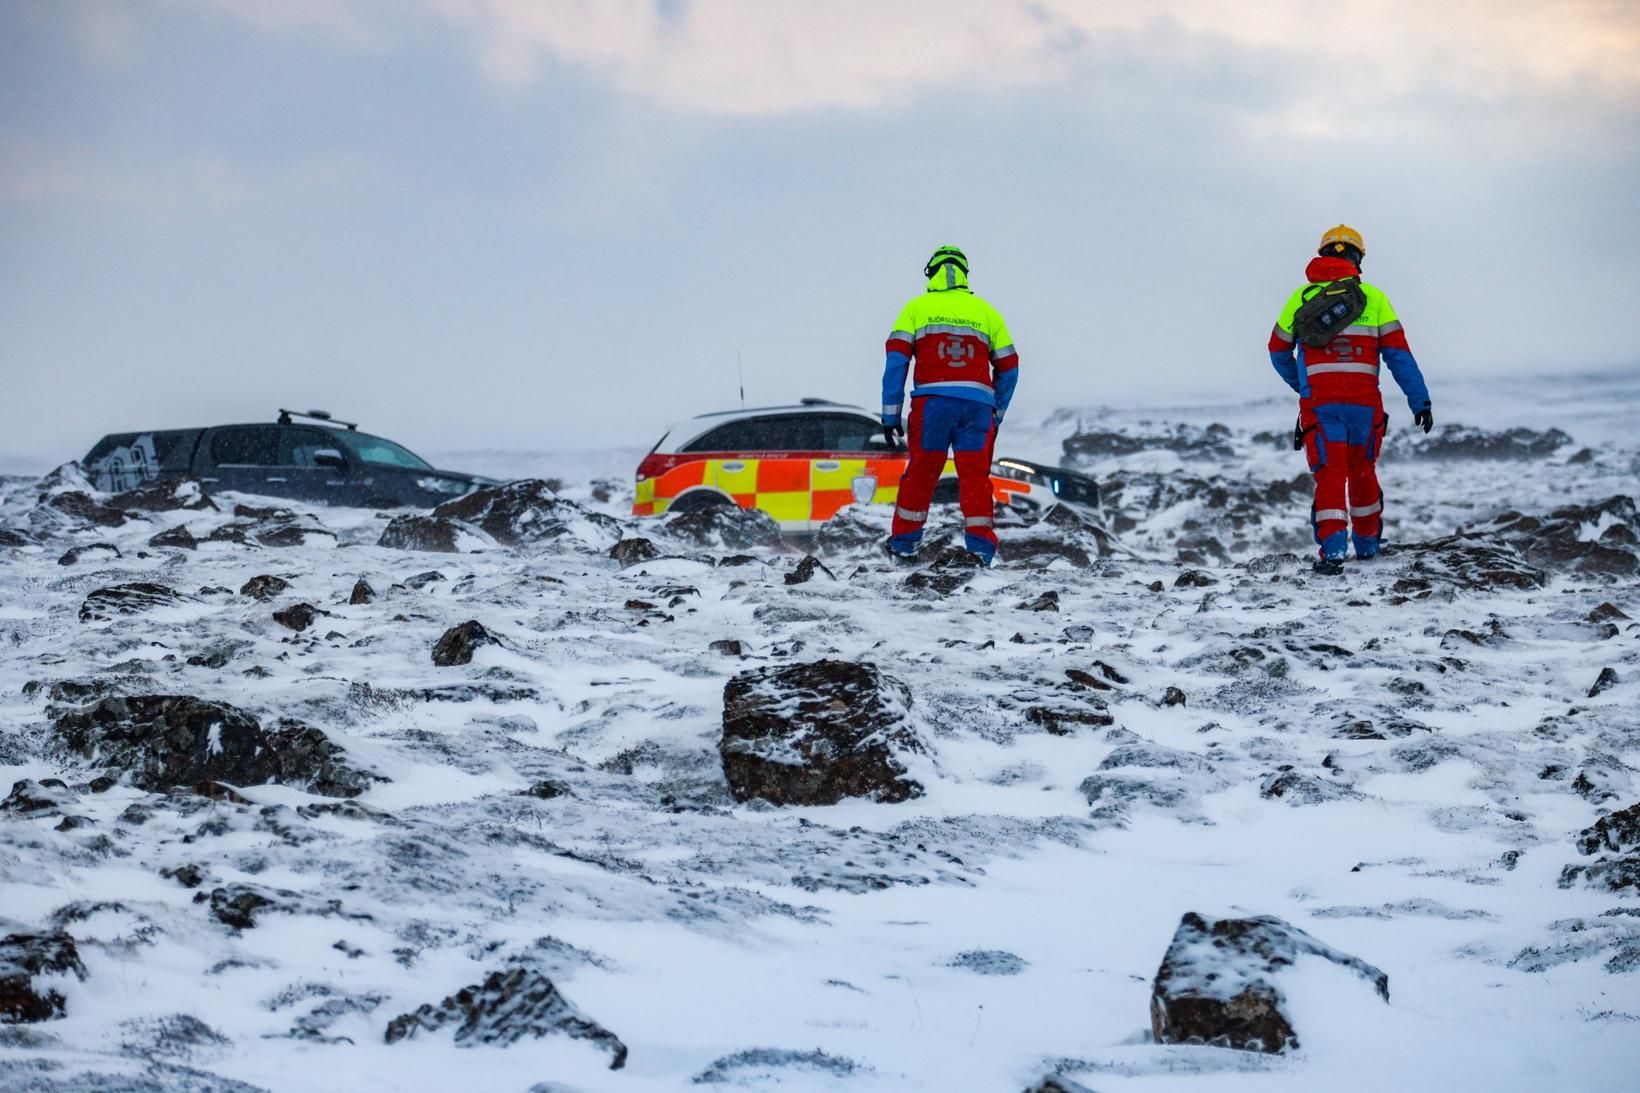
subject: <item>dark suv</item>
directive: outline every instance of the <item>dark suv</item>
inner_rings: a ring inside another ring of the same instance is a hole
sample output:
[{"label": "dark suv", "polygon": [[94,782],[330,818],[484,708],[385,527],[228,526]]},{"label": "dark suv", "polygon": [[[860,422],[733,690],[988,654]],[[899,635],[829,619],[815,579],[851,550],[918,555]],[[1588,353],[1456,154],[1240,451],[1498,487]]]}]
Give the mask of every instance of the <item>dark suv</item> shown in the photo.
[{"label": "dark suv", "polygon": [[409,450],[389,440],[359,432],[355,423],[337,421],[324,411],[295,412],[281,409],[275,423],[227,425],[217,427],[115,434],[104,437],[82,460],[87,475],[100,490],[120,492],[163,477],[194,477],[213,490],[225,490],[318,503],[372,507],[432,507],[492,482],[476,476],[437,470]]}]

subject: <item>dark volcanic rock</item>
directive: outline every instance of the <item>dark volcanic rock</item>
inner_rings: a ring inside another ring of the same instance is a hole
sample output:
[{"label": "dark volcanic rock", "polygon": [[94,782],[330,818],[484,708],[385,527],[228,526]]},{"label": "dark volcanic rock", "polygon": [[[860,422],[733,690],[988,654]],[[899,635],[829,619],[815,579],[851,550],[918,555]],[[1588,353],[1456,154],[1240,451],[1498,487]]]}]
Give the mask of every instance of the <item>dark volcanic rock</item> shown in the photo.
[{"label": "dark volcanic rock", "polygon": [[179,525],[156,534],[147,541],[149,546],[159,548],[176,548],[192,550],[197,548],[198,542],[186,525]]},{"label": "dark volcanic rock", "polygon": [[919,591],[931,591],[942,596],[948,595],[967,585],[973,576],[985,565],[978,555],[959,547],[952,547],[943,551],[925,568],[910,575],[904,582],[904,588]]},{"label": "dark volcanic rock", "polygon": [[908,776],[898,753],[927,751],[906,716],[912,699],[909,688],[871,665],[824,659],[810,663],[754,669],[736,675],[725,685],[721,757],[729,786],[737,800],[763,799],[778,804],[833,804],[847,797],[867,797],[888,803],[922,795],[922,787]]},{"label": "dark volcanic rock", "polygon": [[73,975],[83,981],[87,974],[71,936],[62,932],[48,933],[13,933],[0,938],[0,1024],[30,1023],[62,1018],[65,1014],[65,997],[50,986],[36,986],[33,977],[41,975]]},{"label": "dark volcanic rock", "polygon": [[173,694],[106,698],[89,707],[62,714],[55,723],[54,732],[71,751],[102,766],[130,772],[134,786],[159,793],[177,786],[194,787],[219,782],[235,785],[253,785],[272,782],[300,787],[322,796],[353,797],[381,777],[349,767],[342,752],[317,729],[286,720],[266,731],[248,714],[232,706]]},{"label": "dark volcanic rock", "polygon": [[131,582],[97,590],[89,594],[79,611],[80,622],[107,621],[117,616],[138,614],[153,609],[198,602],[193,598],[160,584],[149,582]]},{"label": "dark volcanic rock", "polygon": [[665,534],[697,546],[717,550],[739,551],[762,547],[771,547],[779,543],[781,536],[779,525],[766,513],[756,509],[745,509],[731,505],[722,505],[669,514],[663,520],[662,528]]},{"label": "dark volcanic rock", "polygon": [[999,554],[1010,564],[1060,557],[1079,567],[1085,567],[1097,559],[1127,552],[1113,535],[1102,525],[1070,506],[1056,505],[1047,510],[1041,519],[1023,529],[1004,528],[999,530]]},{"label": "dark volcanic rock", "polygon": [[1394,548],[1394,558],[1411,558],[1407,571],[1413,581],[1397,583],[1397,591],[1414,592],[1420,587],[1427,590],[1434,581],[1465,589],[1482,591],[1500,588],[1527,590],[1541,588],[1546,582],[1546,573],[1531,564],[1510,544],[1494,536],[1465,533],[1416,544],[1398,545]]},{"label": "dark volcanic rock", "polygon": [[[208,903],[211,915],[224,924],[238,930],[254,928],[260,915],[268,913],[302,914],[324,916],[341,914],[342,902],[336,899],[317,899],[291,891],[248,883],[236,883],[196,893],[194,903]],[[348,916],[362,919],[369,916]]]},{"label": "dark volcanic rock", "polygon": [[59,564],[65,566],[74,565],[86,560],[96,560],[100,561],[116,559],[123,556],[117,547],[109,543],[97,542],[72,547],[59,558]]},{"label": "dark volcanic rock", "polygon": [[20,529],[0,527],[0,548],[23,548],[38,545],[38,540],[31,534]]},{"label": "dark volcanic rock", "polygon": [[353,587],[348,601],[349,605],[363,605],[372,603],[376,597],[373,589],[364,579],[360,578]]},{"label": "dark volcanic rock", "polygon": [[192,511],[216,510],[217,506],[201,482],[190,478],[158,479],[113,496],[108,503],[110,507],[122,510],[152,513],[187,510]]},{"label": "dark volcanic rock", "polygon": [[1022,1093],[1095,1093],[1090,1088],[1080,1083],[1061,1075],[1050,1075],[1025,1089]]},{"label": "dark volcanic rock", "polygon": [[281,625],[299,633],[304,631],[312,626],[318,614],[317,609],[312,605],[304,602],[295,604],[273,613],[273,619]]},{"label": "dark volcanic rock", "polygon": [[556,541],[563,538],[580,539],[584,528],[593,528],[611,542],[620,538],[620,523],[612,518],[557,497],[547,482],[540,480],[521,480],[483,488],[441,504],[432,511],[435,518],[458,521],[478,527],[502,545],[516,546]]},{"label": "dark volcanic rock", "polygon": [[475,651],[484,645],[501,644],[496,637],[476,620],[470,620],[447,630],[440,638],[432,650],[432,660],[435,666],[448,667],[471,663]]},{"label": "dark volcanic rock", "polygon": [[1608,667],[1603,667],[1587,693],[1587,697],[1593,698],[1598,696],[1607,690],[1619,684],[1620,678],[1614,668]]},{"label": "dark volcanic rock", "polygon": [[41,500],[41,508],[47,510],[56,521],[78,522],[101,527],[120,527],[130,518],[125,512],[98,502],[88,492],[71,490],[48,495]]},{"label": "dark volcanic rock", "polygon": [[640,537],[620,539],[609,551],[609,557],[620,565],[624,567],[659,558],[662,554],[649,539]]},{"label": "dark volcanic rock", "polygon": [[1595,824],[1579,833],[1576,843],[1579,853],[1588,856],[1602,854],[1589,864],[1565,866],[1559,881],[1560,887],[1568,888],[1577,883],[1619,893],[1630,891],[1640,892],[1640,802],[1627,808],[1601,817]]},{"label": "dark volcanic rock", "polygon": [[1429,459],[1534,460],[1547,457],[1573,440],[1569,435],[1555,427],[1543,432],[1521,427],[1494,432],[1460,424],[1446,424],[1426,436],[1407,430],[1396,433],[1391,443],[1394,454]]},{"label": "dark volcanic rock", "polygon": [[1583,573],[1628,576],[1640,575],[1640,520],[1633,497],[1614,496],[1592,505],[1562,507],[1541,518],[1510,511],[1471,531],[1494,536],[1514,546],[1531,563],[1544,567],[1567,568]]},{"label": "dark volcanic rock", "polygon": [[1206,573],[1195,569],[1187,569],[1179,574],[1174,583],[1173,588],[1193,588],[1208,587],[1218,583],[1217,579]]},{"label": "dark volcanic rock", "polygon": [[1261,784],[1260,796],[1266,799],[1277,799],[1291,805],[1312,805],[1341,800],[1360,799],[1363,795],[1350,787],[1299,771],[1290,766],[1283,767],[1265,776]]},{"label": "dark volcanic rock", "polygon": [[[1215,423],[1203,428],[1188,424],[1175,424],[1170,427],[1150,432],[1078,430],[1062,442],[1063,452],[1068,461],[1083,462],[1101,458],[1120,457],[1146,451],[1165,450],[1195,455],[1218,461],[1231,459],[1235,454],[1231,444],[1231,433],[1227,426]],[[1143,421],[1142,426],[1155,424]]]},{"label": "dark volcanic rock", "polygon": [[1292,1019],[1285,1011],[1285,998],[1273,978],[1303,955],[1318,956],[1346,968],[1370,982],[1383,1000],[1389,1002],[1388,975],[1358,958],[1334,949],[1274,916],[1212,920],[1188,911],[1182,918],[1153,983],[1151,1002],[1152,1033],[1156,1043],[1195,1043],[1275,1053],[1300,1046]]},{"label": "dark volcanic rock", "polygon": [[47,778],[40,781],[25,779],[15,782],[10,793],[0,804],[0,813],[6,813],[14,816],[47,817],[59,815],[79,800],[61,779]]},{"label": "dark volcanic rock", "polygon": [[812,579],[818,573],[822,573],[827,577],[835,580],[835,575],[813,555],[807,555],[798,564],[793,571],[785,575],[785,584],[790,585],[796,585],[806,583]]},{"label": "dark volcanic rock", "polygon": [[425,552],[458,553],[461,527],[453,521],[435,516],[416,514],[404,514],[396,517],[387,525],[379,539],[377,545],[385,548]]},{"label": "dark volcanic rock", "polygon": [[611,1054],[610,1070],[623,1068],[629,1051],[616,1035],[587,1016],[562,995],[550,978],[538,969],[515,967],[490,974],[482,984],[464,988],[436,1005],[426,1004],[389,1022],[384,1039],[391,1044],[425,1031],[430,1032],[455,1024],[454,1042],[460,1047],[487,1044],[507,1046],[524,1039],[559,1034],[590,1041]]},{"label": "dark volcanic rock", "polygon": [[289,582],[282,578],[272,575],[260,575],[247,580],[239,590],[239,594],[260,601],[266,601],[279,595],[289,588]]},{"label": "dark volcanic rock", "polygon": [[[865,1069],[849,1058],[830,1055],[818,1049],[805,1051],[768,1048],[751,1048],[718,1058],[691,1080],[695,1085],[724,1084],[744,1088],[771,1088],[777,1085],[785,1086],[784,1078],[796,1074],[826,1075],[837,1078],[847,1078]],[[828,1082],[827,1088],[836,1088]]]}]

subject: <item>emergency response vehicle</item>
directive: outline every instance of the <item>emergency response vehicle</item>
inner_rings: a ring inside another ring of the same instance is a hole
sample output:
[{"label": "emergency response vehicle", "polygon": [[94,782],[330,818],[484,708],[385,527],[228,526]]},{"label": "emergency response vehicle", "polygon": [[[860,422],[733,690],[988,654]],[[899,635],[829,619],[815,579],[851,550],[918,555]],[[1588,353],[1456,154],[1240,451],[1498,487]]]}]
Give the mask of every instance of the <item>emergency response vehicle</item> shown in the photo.
[{"label": "emergency response vehicle", "polygon": [[[909,456],[889,444],[880,421],[862,408],[811,398],[797,404],[703,414],[669,429],[637,468],[633,515],[650,516],[730,504],[764,511],[787,533],[815,531],[849,503],[894,504]],[[994,502],[1025,513],[1044,511],[1060,501],[1090,508],[1099,502],[1095,481],[1076,472],[1022,460],[997,459],[990,470]],[[934,498],[935,502],[957,501],[955,466],[948,460]]]}]

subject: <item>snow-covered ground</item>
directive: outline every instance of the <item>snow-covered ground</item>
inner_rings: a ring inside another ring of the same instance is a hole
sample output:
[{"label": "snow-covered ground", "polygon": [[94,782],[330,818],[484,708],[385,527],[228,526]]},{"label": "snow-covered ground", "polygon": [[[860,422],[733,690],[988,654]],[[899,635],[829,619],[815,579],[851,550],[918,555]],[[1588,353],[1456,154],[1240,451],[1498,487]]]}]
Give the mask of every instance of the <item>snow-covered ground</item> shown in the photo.
[{"label": "snow-covered ground", "polygon": [[[1104,1090],[1633,1090],[1640,1086],[1640,891],[1571,877],[1578,833],[1640,795],[1640,579],[1620,563],[1635,552],[1633,506],[1593,504],[1637,492],[1640,373],[1438,391],[1441,423],[1564,430],[1572,439],[1533,459],[1420,458],[1401,404],[1382,467],[1394,553],[1330,579],[1308,571],[1307,498],[1287,401],[1070,410],[1008,427],[1002,451],[1060,462],[1070,433],[1114,430],[1136,450],[1082,461],[1106,488],[1098,533],[1078,521],[1004,528],[1003,563],[939,595],[872,551],[887,513],[850,513],[820,542],[739,548],[626,516],[636,453],[433,453],[437,463],[494,476],[558,479],[560,534],[525,545],[437,555],[377,546],[391,513],[294,507],[297,546],[255,546],[274,515],[234,515],[235,497],[97,526],[41,497],[73,491],[73,475],[1,479],[0,615],[0,783],[62,778],[53,806],[0,812],[0,934],[66,931],[87,973],[55,977],[64,1017],[0,1027],[0,1089],[676,1090],[694,1084],[790,1090],[1019,1090],[1052,1072]],[[725,682],[747,668],[825,658],[869,662],[911,688],[911,719],[932,747],[911,769],[927,792],[908,802],[784,807],[733,800],[719,758]],[[138,789],[130,772],[68,748],[63,719],[106,696],[185,695],[315,727],[376,781],[351,801],[272,783],[203,795]],[[1321,961],[1302,960],[1283,985],[1302,1047],[1284,1056],[1149,1042],[1151,982],[1182,914],[1277,916],[1389,974],[1390,1003]],[[535,968],[631,1051],[620,1071],[599,1044],[562,1035],[467,1047],[442,1030],[387,1043],[388,1023],[511,967]],[[435,667],[429,651],[447,629],[471,618],[500,638],[459,667]],[[92,592],[139,581],[177,594],[82,623]],[[213,911],[216,890],[272,899],[240,928]],[[621,567],[608,548],[627,536],[652,537],[662,557]],[[1546,532],[1498,516],[1539,516],[1589,505]],[[301,632],[272,618],[298,602],[320,612]],[[288,582],[265,601],[238,591],[259,574]],[[785,579],[810,548],[827,568],[796,585]],[[1033,708],[1087,714],[1051,733]],[[148,544],[184,524],[194,549]],[[1417,548],[1465,528],[1488,536]],[[348,603],[361,579],[374,601]]]}]

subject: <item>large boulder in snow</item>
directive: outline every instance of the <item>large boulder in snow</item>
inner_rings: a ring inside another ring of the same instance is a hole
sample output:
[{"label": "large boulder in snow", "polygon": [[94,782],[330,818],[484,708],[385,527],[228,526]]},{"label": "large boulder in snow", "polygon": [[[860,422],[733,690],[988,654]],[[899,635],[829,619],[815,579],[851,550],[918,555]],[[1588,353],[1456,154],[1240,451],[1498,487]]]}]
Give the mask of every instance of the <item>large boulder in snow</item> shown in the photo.
[{"label": "large boulder in snow", "polygon": [[490,974],[482,984],[467,986],[436,1005],[426,1003],[416,1010],[393,1019],[386,1028],[385,1039],[389,1044],[454,1025],[454,1041],[457,1046],[495,1045],[507,1046],[524,1039],[559,1034],[591,1042],[609,1053],[611,1070],[623,1068],[629,1050],[615,1034],[584,1014],[560,992],[552,980],[539,969],[517,966]]},{"label": "large boulder in snow", "polygon": [[781,534],[778,524],[766,513],[756,509],[744,509],[734,505],[724,504],[707,506],[669,514],[662,521],[661,534],[697,547],[715,550],[739,551],[761,547],[772,547],[780,542]]},{"label": "large boulder in snow", "polygon": [[281,508],[265,508],[240,504],[235,506],[232,521],[216,528],[199,542],[222,542],[271,548],[288,548],[309,545],[334,545],[337,540],[336,534],[321,524],[315,517]]},{"label": "large boulder in snow", "polygon": [[1471,531],[1494,535],[1515,547],[1532,563],[1546,567],[1571,569],[1583,573],[1628,576],[1640,575],[1640,519],[1634,497],[1614,496],[1593,504],[1565,506],[1540,517],[1510,511]]},{"label": "large boulder in snow", "polygon": [[573,502],[558,497],[546,482],[541,480],[520,480],[479,489],[441,504],[433,510],[434,517],[469,524],[481,530],[501,544],[514,547],[568,540],[588,548],[606,550],[621,539],[621,524],[610,516],[586,510]]},{"label": "large boulder in snow", "polygon": [[66,998],[49,984],[35,982],[35,977],[72,975],[84,981],[87,973],[71,937],[63,932],[46,933],[16,932],[0,937],[0,1024],[39,1022],[64,1017]]},{"label": "large boulder in snow", "polygon": [[1010,564],[1042,559],[1063,558],[1078,567],[1086,567],[1094,560],[1116,554],[1130,554],[1107,529],[1086,514],[1066,505],[1054,505],[1036,522],[1023,529],[999,529],[999,555]]},{"label": "large boulder in snow", "polygon": [[1061,443],[1066,461],[1083,463],[1105,458],[1117,458],[1149,451],[1170,451],[1219,462],[1227,461],[1234,457],[1231,429],[1217,422],[1204,427],[1183,423],[1168,425],[1141,421],[1139,430],[1130,428],[1114,431],[1080,427]]},{"label": "large boulder in snow", "polygon": [[198,602],[193,597],[182,594],[166,586],[152,582],[132,582],[95,590],[89,594],[79,610],[80,622],[110,621],[117,616],[139,614],[159,608],[172,607]]},{"label": "large boulder in snow", "polygon": [[1157,1043],[1202,1044],[1276,1053],[1300,1046],[1294,1024],[1285,1007],[1285,997],[1277,984],[1278,975],[1303,956],[1314,956],[1332,962],[1369,982],[1386,1003],[1389,999],[1387,975],[1361,959],[1339,951],[1274,916],[1214,920],[1189,911],[1182,918],[1153,983],[1151,1001],[1152,1033]]},{"label": "large boulder in snow", "polygon": [[1548,578],[1544,571],[1529,563],[1514,546],[1494,536],[1465,533],[1444,537],[1426,542],[1394,546],[1388,557],[1396,561],[1407,560],[1406,575],[1394,585],[1395,592],[1414,595],[1427,594],[1437,586],[1477,591],[1493,591],[1501,589],[1530,590],[1541,588]]},{"label": "large boulder in snow", "polygon": [[486,628],[474,619],[447,629],[435,644],[431,654],[433,664],[441,668],[470,664],[476,650],[485,645],[500,644],[499,640]]},{"label": "large boulder in snow", "polygon": [[894,803],[922,795],[922,786],[909,777],[901,755],[927,751],[907,717],[912,698],[908,687],[871,665],[827,659],[809,663],[753,669],[736,675],[725,685],[721,754],[725,775],[736,800],[760,799],[783,805],[823,805],[856,796]]},{"label": "large boulder in snow", "polygon": [[384,529],[377,545],[384,548],[424,552],[457,553],[461,551],[463,540],[467,538],[477,539],[461,525],[449,519],[421,514],[403,514],[393,518]]},{"label": "large boulder in snow", "polygon": [[64,713],[55,721],[55,734],[70,751],[107,768],[129,773],[134,786],[159,793],[176,786],[198,787],[217,782],[248,786],[271,782],[302,787],[315,794],[338,797],[356,796],[380,777],[349,766],[341,750],[316,729],[290,720],[265,731],[251,715],[230,705],[177,695],[107,697],[93,705]]}]

